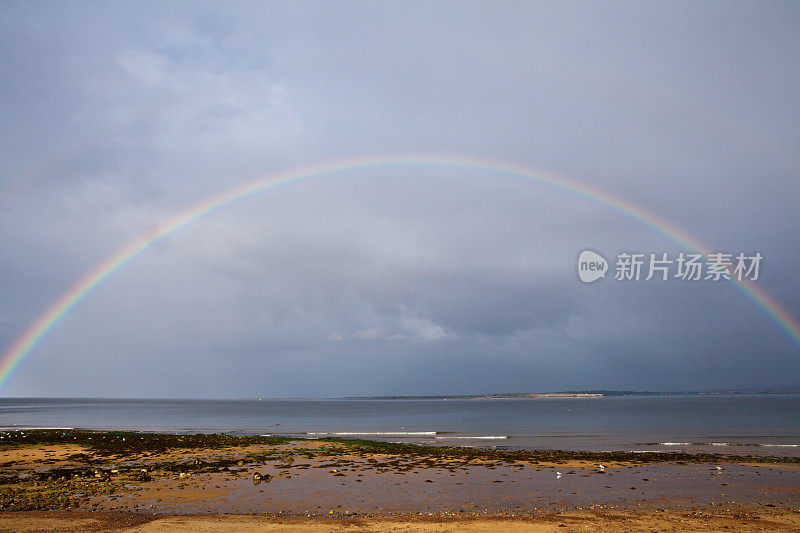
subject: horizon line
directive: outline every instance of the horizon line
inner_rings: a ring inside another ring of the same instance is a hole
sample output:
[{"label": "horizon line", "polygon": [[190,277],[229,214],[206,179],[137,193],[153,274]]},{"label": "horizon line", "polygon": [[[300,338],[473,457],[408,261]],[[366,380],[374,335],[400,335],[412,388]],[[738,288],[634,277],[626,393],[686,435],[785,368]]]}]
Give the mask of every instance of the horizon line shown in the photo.
[{"label": "horizon line", "polygon": [[370,399],[458,398],[465,399],[498,396],[519,396],[537,394],[592,394],[611,393],[633,395],[647,394],[654,395],[680,394],[684,395],[703,394],[800,394],[800,385],[795,387],[759,387],[747,389],[743,388],[702,389],[686,390],[643,390],[621,389],[591,389],[548,391],[477,393],[449,394],[388,394],[345,396],[270,396],[214,397],[167,397],[125,396],[113,397],[89,396],[0,396],[0,401],[7,400],[118,400],[183,401],[253,401],[276,400],[347,400]]}]

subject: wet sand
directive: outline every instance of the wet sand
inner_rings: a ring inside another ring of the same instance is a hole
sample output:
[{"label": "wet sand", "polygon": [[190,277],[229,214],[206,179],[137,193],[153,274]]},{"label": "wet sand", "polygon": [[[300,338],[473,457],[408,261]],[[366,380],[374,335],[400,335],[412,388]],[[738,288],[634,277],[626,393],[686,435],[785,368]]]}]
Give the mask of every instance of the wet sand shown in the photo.
[{"label": "wet sand", "polygon": [[800,531],[800,462],[795,458],[755,458],[650,454],[591,454],[552,452],[498,452],[489,450],[400,446],[360,441],[212,438],[98,433],[28,434],[24,436],[5,434],[0,451],[0,530],[17,531],[101,530],[128,529],[132,531],[285,531],[487,531],[566,531],[590,527],[600,531],[705,530]]},{"label": "wet sand", "polygon": [[507,518],[486,516],[475,518],[461,518],[414,516],[332,518],[300,518],[235,515],[189,515],[173,516],[126,513],[90,513],[77,511],[0,513],[0,531],[14,531],[20,533],[51,531],[97,532],[106,531],[124,531],[148,533],[175,532],[199,533],[224,532],[348,532],[371,533],[404,532],[439,533],[456,531],[465,532],[572,532],[583,531],[615,532],[692,531],[742,531],[747,532],[800,531],[800,513],[777,510],[764,510],[756,512],[739,509],[708,512],[633,511],[564,511],[532,517]]}]

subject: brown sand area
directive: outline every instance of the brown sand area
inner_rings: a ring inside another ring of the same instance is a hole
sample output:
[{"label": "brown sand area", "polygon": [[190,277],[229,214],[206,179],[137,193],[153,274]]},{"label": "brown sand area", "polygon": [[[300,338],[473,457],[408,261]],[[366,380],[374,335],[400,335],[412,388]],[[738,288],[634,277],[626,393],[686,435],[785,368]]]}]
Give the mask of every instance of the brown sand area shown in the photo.
[{"label": "brown sand area", "polygon": [[83,433],[84,442],[11,444],[0,447],[0,531],[355,531],[688,531],[800,531],[800,463],[794,460],[746,461],[719,456],[662,460],[660,456],[608,456],[601,467],[596,457],[502,453],[384,446],[361,442],[302,441],[231,444],[164,445],[157,436],[139,447],[98,446]]},{"label": "brown sand area", "polygon": [[591,531],[606,532],[699,531],[705,532],[720,531],[763,532],[774,531],[800,531],[800,512],[761,510],[756,513],[739,510],[730,512],[706,513],[639,511],[594,512],[568,511],[535,517],[515,519],[485,517],[479,518],[423,518],[401,517],[379,518],[280,518],[257,516],[225,515],[195,515],[173,516],[143,515],[128,513],[90,513],[78,511],[0,513],[0,531],[13,531],[21,533],[60,531],[88,532],[121,531],[149,533],[284,532],[310,533],[327,532],[379,533],[398,532],[416,533],[473,532],[529,532],[534,533]]}]

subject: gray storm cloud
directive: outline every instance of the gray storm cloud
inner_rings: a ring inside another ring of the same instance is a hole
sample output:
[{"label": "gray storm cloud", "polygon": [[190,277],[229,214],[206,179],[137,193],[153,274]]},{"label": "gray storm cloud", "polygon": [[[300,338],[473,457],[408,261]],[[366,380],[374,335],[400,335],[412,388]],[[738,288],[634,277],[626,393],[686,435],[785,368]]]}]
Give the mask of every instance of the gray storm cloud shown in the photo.
[{"label": "gray storm cloud", "polygon": [[[0,18],[0,132],[0,345],[4,350],[63,292],[115,250],[188,206],[247,182],[288,169],[357,155],[455,153],[552,171],[628,201],[717,250],[763,253],[765,260],[759,284],[794,317],[799,317],[800,139],[799,8],[796,3],[517,3],[236,3],[105,4],[7,2]],[[3,395],[213,397],[423,394],[610,388],[671,390],[800,386],[800,347],[774,320],[730,283],[579,283],[574,266],[579,251],[592,248],[611,260],[622,251],[678,252],[682,246],[620,212],[576,194],[489,171],[420,166],[362,169],[288,184],[211,214],[152,247],[98,286],[38,344],[0,391]]]}]

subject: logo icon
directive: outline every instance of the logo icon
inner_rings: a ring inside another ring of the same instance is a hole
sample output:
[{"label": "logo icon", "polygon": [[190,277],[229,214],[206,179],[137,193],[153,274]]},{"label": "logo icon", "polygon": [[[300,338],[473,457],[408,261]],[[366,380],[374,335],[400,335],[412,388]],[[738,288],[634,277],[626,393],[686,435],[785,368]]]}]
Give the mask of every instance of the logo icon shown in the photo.
[{"label": "logo icon", "polygon": [[594,251],[588,250],[583,250],[578,257],[578,274],[581,281],[585,283],[591,283],[601,278],[605,278],[605,274],[608,269],[608,263],[604,257]]}]

